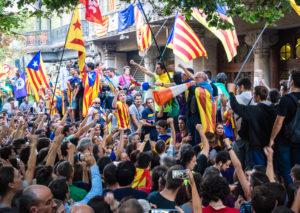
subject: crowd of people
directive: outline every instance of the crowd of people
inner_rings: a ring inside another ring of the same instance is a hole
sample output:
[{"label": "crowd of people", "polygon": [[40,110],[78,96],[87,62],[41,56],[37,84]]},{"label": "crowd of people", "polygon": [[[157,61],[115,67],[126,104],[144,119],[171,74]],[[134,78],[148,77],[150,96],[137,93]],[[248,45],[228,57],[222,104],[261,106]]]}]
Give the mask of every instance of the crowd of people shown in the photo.
[{"label": "crowd of people", "polygon": [[[60,88],[64,95],[64,101],[58,105],[57,99],[52,99],[54,87],[41,91],[39,101],[35,101],[29,96],[17,100],[12,96],[5,99],[0,114],[0,168],[0,212],[43,213],[57,212],[83,213],[96,212],[103,213],[118,212],[122,213],[171,212],[199,213],[220,212],[264,213],[299,212],[300,208],[300,101],[300,70],[291,70],[288,81],[280,82],[280,90],[269,88],[262,79],[261,85],[253,86],[250,79],[242,78],[235,84],[227,82],[226,73],[219,73],[214,79],[210,70],[196,71],[179,64],[180,73],[173,67],[166,68],[163,63],[157,63],[155,72],[150,71],[131,60],[118,75],[116,68],[104,68],[102,63],[86,63],[87,72],[95,72],[100,75],[99,94],[93,101],[85,117],[83,117],[84,84],[77,67],[68,60],[59,78]],[[130,73],[132,67],[151,77],[154,82],[153,89],[160,90],[186,83],[191,85],[188,89],[162,106],[158,105],[153,98],[147,96],[141,82],[134,80]],[[197,87],[205,88],[216,111],[213,121],[213,131],[206,131],[197,100]],[[64,105],[65,113],[57,106]]]}]

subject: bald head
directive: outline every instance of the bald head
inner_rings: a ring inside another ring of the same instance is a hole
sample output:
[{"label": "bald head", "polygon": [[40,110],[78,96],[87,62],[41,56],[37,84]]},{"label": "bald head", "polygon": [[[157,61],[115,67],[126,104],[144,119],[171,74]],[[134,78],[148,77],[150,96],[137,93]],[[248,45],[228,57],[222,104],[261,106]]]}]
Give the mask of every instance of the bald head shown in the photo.
[{"label": "bald head", "polygon": [[194,76],[197,83],[197,84],[203,82],[203,81],[207,81],[207,75],[203,72],[202,71],[195,73],[195,75]]},{"label": "bald head", "polygon": [[20,199],[20,209],[23,209],[25,213],[26,212],[38,212],[51,213],[55,211],[56,204],[53,200],[53,196],[49,188],[43,185],[32,185],[25,188]]},{"label": "bald head", "polygon": [[86,204],[80,203],[75,205],[71,208],[70,213],[94,213],[94,209],[93,211],[92,207],[91,207]]},{"label": "bald head", "polygon": [[101,102],[99,98],[95,98],[93,101],[93,104],[97,107],[99,107]]}]

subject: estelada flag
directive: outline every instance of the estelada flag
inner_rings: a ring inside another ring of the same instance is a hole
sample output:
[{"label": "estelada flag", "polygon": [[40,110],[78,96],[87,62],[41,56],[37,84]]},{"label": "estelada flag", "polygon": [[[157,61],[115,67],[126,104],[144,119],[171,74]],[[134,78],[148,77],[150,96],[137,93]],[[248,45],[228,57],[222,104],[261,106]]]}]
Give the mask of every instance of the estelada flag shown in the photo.
[{"label": "estelada flag", "polygon": [[84,90],[83,109],[83,117],[85,117],[87,115],[88,109],[92,104],[93,100],[98,97],[99,91],[100,74],[94,71],[91,71],[87,73],[85,80]]},{"label": "estelada flag", "polygon": [[42,56],[40,52],[38,52],[29,63],[26,68],[27,75],[31,86],[32,86],[34,93],[34,94],[36,101],[39,101],[39,96],[38,91],[39,93],[40,88],[50,88],[49,83],[47,78],[47,74],[45,69],[44,68],[43,63]]},{"label": "estelada flag", "polygon": [[79,0],[86,8],[86,12],[85,17],[88,21],[100,24],[103,24],[103,21],[101,13],[98,2],[97,0]]},{"label": "estelada flag", "polygon": [[199,85],[195,90],[195,95],[197,102],[197,104],[199,111],[201,122],[205,133],[206,132],[210,132],[214,133],[215,129],[216,119],[216,108],[211,92],[207,89],[203,87],[199,87]]},{"label": "estelada flag", "polygon": [[66,43],[65,47],[69,49],[77,50],[78,52],[78,63],[80,74],[83,80],[85,78],[86,70],[85,71],[84,61],[86,57],[85,48],[82,32],[81,23],[80,19],[79,14],[78,6],[76,6],[71,22],[69,30],[67,37]]}]

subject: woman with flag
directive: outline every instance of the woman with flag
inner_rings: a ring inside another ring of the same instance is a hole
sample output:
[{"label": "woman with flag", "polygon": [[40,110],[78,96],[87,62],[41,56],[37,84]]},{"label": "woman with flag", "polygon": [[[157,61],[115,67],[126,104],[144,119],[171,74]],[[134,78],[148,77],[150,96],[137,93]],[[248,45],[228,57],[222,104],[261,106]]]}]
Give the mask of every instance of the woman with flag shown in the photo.
[{"label": "woman with flag", "polygon": [[44,97],[41,93],[41,88],[39,91],[39,95],[42,100],[46,103],[46,108],[50,109],[49,110],[50,116],[54,115],[60,112],[58,111],[57,106],[57,99],[55,95],[53,98],[53,93],[52,89],[48,88],[45,89],[46,94]]}]

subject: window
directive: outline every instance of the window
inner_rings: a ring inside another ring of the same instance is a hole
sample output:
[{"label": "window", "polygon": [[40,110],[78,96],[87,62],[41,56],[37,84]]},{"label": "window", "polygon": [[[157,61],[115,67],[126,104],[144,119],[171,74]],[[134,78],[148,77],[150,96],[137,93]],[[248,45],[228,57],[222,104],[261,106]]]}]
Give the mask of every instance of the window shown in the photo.
[{"label": "window", "polygon": [[296,59],[300,59],[300,38],[298,38],[297,41],[297,43],[295,47],[295,53]]},{"label": "window", "polygon": [[286,60],[290,59],[291,55],[291,46],[288,42],[287,44],[281,47],[280,52],[280,60]]}]

